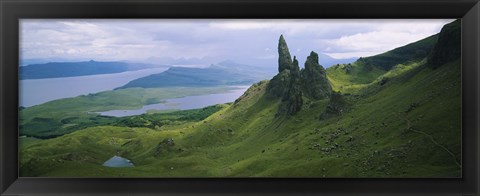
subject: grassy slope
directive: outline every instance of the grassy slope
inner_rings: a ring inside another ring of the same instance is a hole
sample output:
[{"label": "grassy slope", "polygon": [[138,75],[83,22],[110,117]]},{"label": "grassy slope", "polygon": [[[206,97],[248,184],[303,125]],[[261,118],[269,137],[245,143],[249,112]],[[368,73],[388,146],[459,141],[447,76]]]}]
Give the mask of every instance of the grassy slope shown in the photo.
[{"label": "grassy slope", "polygon": [[[364,87],[394,67],[399,64],[410,64],[418,61],[424,58],[427,53],[425,51],[430,51],[435,44],[438,38],[438,34],[434,35],[418,41],[395,49],[381,54],[370,57],[362,58],[349,65],[347,64],[341,64],[330,67],[327,70],[327,76],[332,85],[333,90],[348,93],[356,93],[359,89]],[[424,51],[425,53],[418,54],[417,51]]]},{"label": "grassy slope", "polygon": [[[352,104],[350,110],[342,115],[324,120],[317,119],[328,103],[325,100],[306,104],[300,113],[288,119],[273,119],[280,100],[269,100],[264,97],[266,82],[252,86],[235,104],[219,111],[203,121],[163,126],[161,130],[154,130],[145,128],[101,127],[93,127],[50,140],[36,141],[20,152],[21,176],[278,176],[355,177],[451,177],[460,175],[460,167],[456,164],[460,159],[461,113],[460,62],[456,61],[445,65],[435,70],[429,69],[421,62],[399,65],[384,74],[389,80],[382,85],[374,79],[372,83],[366,84],[353,95],[344,97]],[[135,162],[135,168],[106,168],[100,165],[116,153]],[[166,149],[158,156],[153,156],[157,146],[164,138],[173,138],[176,146]]]}]

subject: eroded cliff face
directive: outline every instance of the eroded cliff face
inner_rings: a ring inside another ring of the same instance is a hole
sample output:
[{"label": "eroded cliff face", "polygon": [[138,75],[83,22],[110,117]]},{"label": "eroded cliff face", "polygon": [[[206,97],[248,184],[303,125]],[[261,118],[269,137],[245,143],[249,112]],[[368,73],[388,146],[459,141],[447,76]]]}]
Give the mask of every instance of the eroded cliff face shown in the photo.
[{"label": "eroded cliff face", "polygon": [[461,22],[458,18],[457,20],[444,26],[439,34],[439,38],[432,51],[428,57],[428,63],[431,68],[435,69],[451,61],[456,60],[461,57]]}]

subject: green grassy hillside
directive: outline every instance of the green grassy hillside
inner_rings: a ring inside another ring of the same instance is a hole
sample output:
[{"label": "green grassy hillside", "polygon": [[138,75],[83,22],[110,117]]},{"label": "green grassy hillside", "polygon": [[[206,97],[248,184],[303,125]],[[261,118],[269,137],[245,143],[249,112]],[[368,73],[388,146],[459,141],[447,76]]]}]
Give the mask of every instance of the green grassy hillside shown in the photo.
[{"label": "green grassy hillside", "polygon": [[164,99],[173,98],[196,95],[225,92],[233,88],[220,85],[215,87],[199,87],[195,88],[189,87],[177,87],[155,88],[146,89],[140,88],[132,88],[109,91],[52,101],[39,105],[20,110],[20,135],[30,136],[42,138],[50,138],[55,137],[81,129],[102,124],[107,124],[112,122],[112,117],[102,116],[94,112],[124,109],[138,109],[145,105],[159,103]]},{"label": "green grassy hillside", "polygon": [[[278,176],[353,177],[458,177],[460,173],[460,126],[461,120],[460,93],[460,61],[454,61],[435,70],[428,69],[423,61],[414,65],[409,69],[393,69],[383,75],[390,76],[390,80],[382,85],[374,82],[366,86],[360,94],[343,97],[349,104],[349,110],[341,115],[319,120],[320,111],[324,111],[328,104],[326,100],[307,103],[297,115],[289,118],[278,119],[274,117],[279,101],[267,99],[265,95],[266,81],[253,86],[233,104],[223,109],[202,121],[164,126],[160,129],[118,127],[114,126],[92,127],[53,139],[35,142],[21,152],[21,176]],[[120,155],[129,159],[137,166],[133,168],[107,168],[100,165],[114,155]],[[173,146],[162,146],[162,141],[171,137],[175,141]]]},{"label": "green grassy hillside", "polygon": [[356,92],[360,88],[371,82],[394,67],[399,64],[410,64],[421,60],[427,56],[434,46],[438,38],[438,34],[436,34],[416,42],[395,49],[378,55],[359,59],[353,63],[349,64],[338,64],[327,69],[327,76],[331,83],[334,90],[350,93]]}]

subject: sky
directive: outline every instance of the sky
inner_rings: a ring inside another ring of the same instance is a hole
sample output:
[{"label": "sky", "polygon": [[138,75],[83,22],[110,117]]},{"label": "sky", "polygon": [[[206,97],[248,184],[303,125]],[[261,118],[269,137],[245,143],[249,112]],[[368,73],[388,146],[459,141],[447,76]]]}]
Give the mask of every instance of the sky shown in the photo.
[{"label": "sky", "polygon": [[296,55],[301,65],[305,60],[307,55],[312,51],[325,54],[336,59],[365,57],[379,54],[438,33],[443,25],[454,19],[393,19],[386,20],[376,19],[317,19],[285,20],[271,19],[267,20],[201,19],[98,19],[21,19],[20,24],[20,60],[25,61],[33,59],[48,61],[84,61],[88,60],[105,61],[126,61],[162,64],[181,63],[196,65],[211,64],[226,60],[230,60],[240,63],[259,65],[276,63],[278,58],[277,47],[279,37],[282,33],[286,40],[292,56]]}]

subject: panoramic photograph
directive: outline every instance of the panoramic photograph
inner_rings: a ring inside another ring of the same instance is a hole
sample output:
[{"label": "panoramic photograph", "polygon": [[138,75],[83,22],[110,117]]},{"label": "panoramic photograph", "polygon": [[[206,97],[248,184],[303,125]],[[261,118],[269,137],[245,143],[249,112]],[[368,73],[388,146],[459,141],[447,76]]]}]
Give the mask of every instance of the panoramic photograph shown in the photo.
[{"label": "panoramic photograph", "polygon": [[20,19],[19,52],[19,148],[19,177],[154,177],[161,178],[182,177],[233,178],[237,177],[314,178],[462,178],[462,110],[461,19],[130,19]]}]

